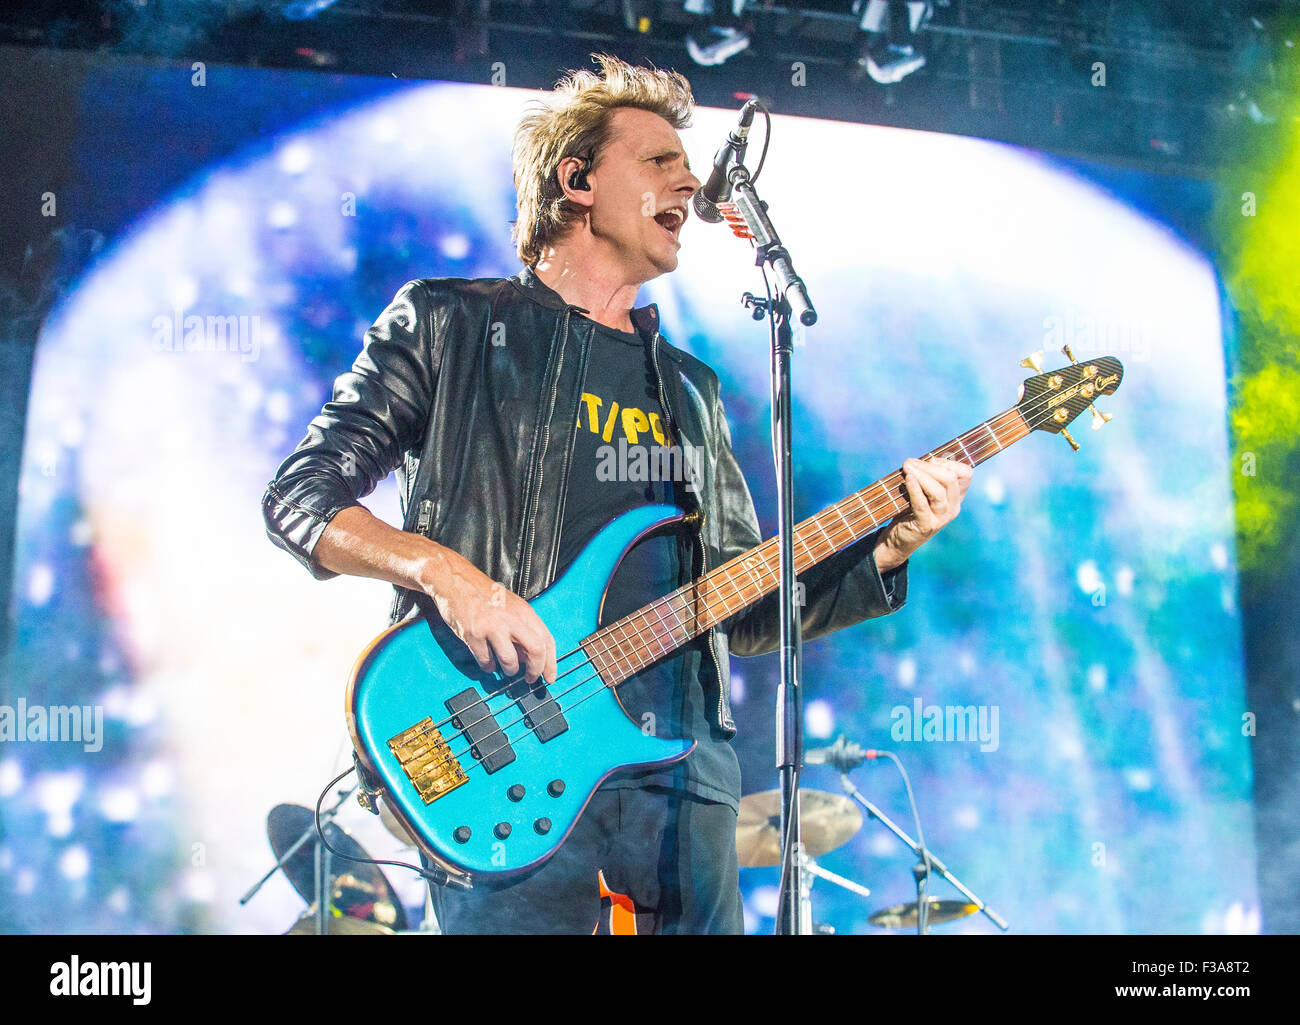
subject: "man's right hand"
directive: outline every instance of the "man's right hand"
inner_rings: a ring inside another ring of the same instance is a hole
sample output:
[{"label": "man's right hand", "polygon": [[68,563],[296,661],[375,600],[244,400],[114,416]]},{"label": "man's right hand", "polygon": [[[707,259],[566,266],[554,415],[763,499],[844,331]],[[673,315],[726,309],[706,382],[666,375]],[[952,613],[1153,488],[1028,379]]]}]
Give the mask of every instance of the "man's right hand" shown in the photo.
[{"label": "man's right hand", "polygon": [[521,670],[530,685],[543,676],[548,684],[554,684],[557,674],[555,641],[549,630],[534,610],[519,596],[490,578],[457,552],[439,545],[429,557],[420,577],[421,587],[433,600],[442,619],[465,644],[485,672],[501,671],[506,677],[516,676]]},{"label": "man's right hand", "polygon": [[399,530],[378,519],[360,504],[340,510],[331,520],[316,545],[314,556],[320,566],[331,572],[380,579],[399,586],[422,591],[432,598],[440,615],[471,652],[484,671],[514,676],[523,668],[527,682],[533,685],[541,675],[551,685],[557,676],[555,640],[541,619],[522,598],[495,582],[457,552],[415,533]]}]

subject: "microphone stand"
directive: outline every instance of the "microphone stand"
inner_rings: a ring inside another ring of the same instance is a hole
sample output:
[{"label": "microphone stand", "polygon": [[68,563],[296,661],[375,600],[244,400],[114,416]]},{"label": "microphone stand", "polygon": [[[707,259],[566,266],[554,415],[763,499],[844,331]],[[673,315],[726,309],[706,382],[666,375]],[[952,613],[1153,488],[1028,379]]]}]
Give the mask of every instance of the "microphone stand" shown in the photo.
[{"label": "microphone stand", "polygon": [[[247,904],[270,878],[285,865],[292,856],[308,841],[314,842],[314,883],[316,911],[316,935],[328,935],[330,912],[330,899],[332,868],[330,851],[321,843],[314,820],[288,850],[281,856],[267,873],[246,893],[237,901],[241,906]],[[338,792],[339,798],[336,804],[321,814],[322,829],[328,828],[343,805],[356,790],[358,785],[354,785],[345,792],[341,787]]]},{"label": "microphone stand", "polygon": [[802,915],[804,880],[800,818],[799,781],[803,762],[802,739],[801,627],[800,608],[795,602],[795,581],[791,416],[791,358],[794,350],[791,317],[797,315],[804,326],[814,325],[818,316],[782,242],[753,186],[748,169],[739,160],[727,171],[733,199],[717,205],[735,235],[756,242],[756,266],[770,265],[779,285],[770,303],[747,292],[741,302],[750,307],[756,320],[770,313],[774,323],[771,358],[772,434],[778,489],[780,570],[779,585],[781,676],[776,705],[776,766],[780,772],[781,805],[781,892],[776,933],[794,935],[810,931]]},{"label": "microphone stand", "polygon": [[859,792],[851,781],[843,764],[836,764],[841,770],[841,783],[847,793],[863,806],[870,817],[876,819],[889,830],[916,855],[919,860],[912,870],[916,880],[918,899],[918,935],[928,934],[928,912],[926,887],[929,871],[937,872],[996,925],[1001,930],[1006,931],[1010,925],[990,908],[947,869],[946,865],[932,853],[925,851],[879,809]]}]

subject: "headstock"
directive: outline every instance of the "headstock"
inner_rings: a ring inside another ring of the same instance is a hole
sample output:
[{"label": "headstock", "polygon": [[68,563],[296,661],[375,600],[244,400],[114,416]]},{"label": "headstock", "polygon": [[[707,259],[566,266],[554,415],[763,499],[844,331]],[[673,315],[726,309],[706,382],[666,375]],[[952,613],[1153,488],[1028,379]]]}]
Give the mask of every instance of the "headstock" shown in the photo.
[{"label": "headstock", "polygon": [[1062,434],[1076,452],[1079,447],[1066,428],[1086,409],[1092,410],[1094,431],[1100,428],[1113,417],[1096,409],[1091,403],[1097,396],[1114,394],[1122,380],[1123,368],[1119,360],[1109,356],[1076,362],[1067,344],[1061,351],[1071,360],[1071,365],[1050,373],[1041,373],[1042,349],[1021,361],[1020,365],[1038,371],[1038,375],[1023,381],[1016,407],[1029,429]]}]

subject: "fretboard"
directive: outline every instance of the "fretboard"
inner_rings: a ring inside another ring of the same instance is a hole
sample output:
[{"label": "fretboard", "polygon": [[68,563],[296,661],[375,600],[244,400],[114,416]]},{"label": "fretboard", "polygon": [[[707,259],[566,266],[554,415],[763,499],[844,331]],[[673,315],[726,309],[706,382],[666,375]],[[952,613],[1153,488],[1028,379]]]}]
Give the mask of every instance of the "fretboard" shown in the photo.
[{"label": "fretboard", "polygon": [[[779,544],[776,536],[684,586],[587,637],[581,644],[604,681],[611,687],[676,651],[686,643],[777,589],[779,582]],[[901,471],[896,471],[799,523],[794,530],[795,573],[799,574],[867,536],[910,505]],[[1014,406],[919,458],[924,460],[946,458],[976,466],[1029,434],[1031,430]]]}]

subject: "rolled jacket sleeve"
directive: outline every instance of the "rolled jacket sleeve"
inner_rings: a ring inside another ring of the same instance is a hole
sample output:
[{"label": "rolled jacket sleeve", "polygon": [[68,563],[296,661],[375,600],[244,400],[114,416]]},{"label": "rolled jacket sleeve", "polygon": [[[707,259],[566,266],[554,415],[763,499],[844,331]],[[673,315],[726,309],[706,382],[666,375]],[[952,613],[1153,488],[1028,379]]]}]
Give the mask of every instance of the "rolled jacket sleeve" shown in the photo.
[{"label": "rolled jacket sleeve", "polygon": [[[907,562],[881,576],[873,553],[883,527],[800,573],[799,580],[804,586],[801,619],[803,640],[812,640],[833,631],[899,610],[905,603],[907,590]],[[719,398],[716,419],[719,432],[716,469],[718,494],[727,496],[721,503],[721,541],[723,562],[752,549],[763,542],[753,500],[733,451],[729,426]],[[742,656],[757,656],[777,650],[780,642],[779,593],[775,590],[724,623],[730,652]]]},{"label": "rolled jacket sleeve", "polygon": [[428,421],[436,379],[437,354],[426,282],[408,281],[366,334],[363,347],[350,370],[336,377],[331,398],[308,426],[306,437],[279,466],[262,499],[262,511],[269,539],[308,569],[317,580],[337,576],[319,564],[312,553],[331,519],[344,509],[356,505],[400,464],[406,451],[418,446]]}]

